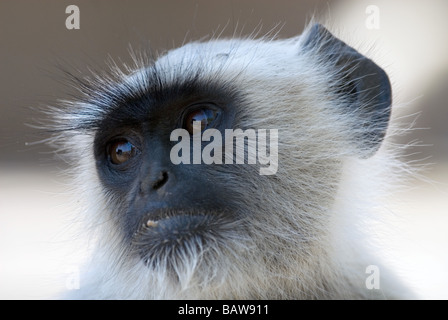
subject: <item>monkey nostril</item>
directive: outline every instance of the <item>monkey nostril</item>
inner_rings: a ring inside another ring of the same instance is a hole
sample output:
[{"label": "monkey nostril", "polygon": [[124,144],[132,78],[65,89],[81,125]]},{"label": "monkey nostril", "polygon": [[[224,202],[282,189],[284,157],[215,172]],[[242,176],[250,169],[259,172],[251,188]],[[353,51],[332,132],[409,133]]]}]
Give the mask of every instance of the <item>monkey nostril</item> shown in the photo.
[{"label": "monkey nostril", "polygon": [[167,182],[168,178],[168,173],[164,171],[160,173],[160,175],[156,182],[153,185],[153,189],[157,190],[158,189],[160,188]]}]

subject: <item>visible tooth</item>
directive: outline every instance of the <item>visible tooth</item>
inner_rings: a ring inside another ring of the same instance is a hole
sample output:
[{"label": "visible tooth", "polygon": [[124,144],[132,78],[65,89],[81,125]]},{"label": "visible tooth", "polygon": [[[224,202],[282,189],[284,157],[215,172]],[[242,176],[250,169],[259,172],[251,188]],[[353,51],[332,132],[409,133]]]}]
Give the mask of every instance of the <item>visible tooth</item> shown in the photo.
[{"label": "visible tooth", "polygon": [[152,220],[148,220],[146,224],[147,227],[156,227],[158,224],[158,222]]}]

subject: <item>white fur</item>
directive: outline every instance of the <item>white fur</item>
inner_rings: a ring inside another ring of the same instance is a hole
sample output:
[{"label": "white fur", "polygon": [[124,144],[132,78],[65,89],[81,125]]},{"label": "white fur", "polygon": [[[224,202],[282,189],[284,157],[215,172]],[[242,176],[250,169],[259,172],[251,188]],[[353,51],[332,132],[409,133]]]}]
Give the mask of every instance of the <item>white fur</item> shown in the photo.
[{"label": "white fur", "polygon": [[[248,102],[247,109],[238,111],[237,120],[242,128],[279,129],[279,165],[277,174],[273,177],[259,176],[245,166],[235,166],[234,171],[212,179],[228,179],[233,175],[254,175],[253,181],[234,179],[235,189],[244,190],[250,200],[240,205],[251,212],[245,223],[250,226],[250,234],[233,234],[225,245],[211,247],[213,260],[198,248],[186,253],[183,263],[175,267],[179,281],[174,281],[167,273],[163,263],[154,271],[144,265],[140,259],[129,254],[113,221],[108,214],[114,201],[103,189],[97,175],[92,151],[94,131],[72,130],[60,135],[63,146],[75,163],[74,169],[76,194],[81,201],[80,210],[86,222],[86,229],[94,238],[96,249],[81,279],[81,289],[70,293],[68,298],[129,299],[287,298],[291,299],[366,298],[391,298],[412,297],[411,292],[399,284],[398,278],[391,274],[375,254],[375,235],[371,227],[382,221],[382,214],[388,211],[383,196],[390,193],[405,166],[397,161],[386,139],[380,151],[370,159],[358,159],[356,146],[349,142],[354,132],[363,128],[351,115],[341,111],[341,107],[324,85],[331,83],[333,76],[328,67],[331,62],[321,60],[310,52],[301,52],[301,37],[284,40],[263,39],[259,40],[247,39],[214,40],[203,43],[190,43],[159,58],[155,64],[161,79],[167,84],[197,72],[203,80],[228,82],[243,91]],[[137,68],[128,75],[116,70],[116,76],[123,85],[144,91],[149,84],[145,82],[143,70]],[[370,290],[365,287],[367,265],[377,265],[381,272],[381,290]],[[91,104],[67,103],[78,110],[88,110],[86,117],[98,117],[108,111]],[[79,120],[80,114],[60,113],[59,120],[67,124]],[[96,78],[95,85],[101,85]]]}]

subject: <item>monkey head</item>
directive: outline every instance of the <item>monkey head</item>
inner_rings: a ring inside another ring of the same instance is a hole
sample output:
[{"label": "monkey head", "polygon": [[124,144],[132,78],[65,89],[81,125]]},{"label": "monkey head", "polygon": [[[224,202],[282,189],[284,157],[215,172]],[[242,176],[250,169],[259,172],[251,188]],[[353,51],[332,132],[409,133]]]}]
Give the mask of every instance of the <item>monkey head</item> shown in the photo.
[{"label": "monkey head", "polygon": [[[82,207],[91,232],[96,232],[98,247],[93,263],[98,264],[98,272],[90,281],[89,293],[93,296],[103,289],[103,297],[145,298],[175,297],[242,298],[329,297],[336,296],[332,283],[326,275],[329,270],[340,271],[327,249],[331,238],[333,209],[345,158],[367,159],[376,153],[384,138],[388,126],[391,103],[391,87],[386,73],[372,61],[332,35],[320,24],[309,26],[302,35],[291,39],[226,39],[190,43],[150,61],[137,61],[136,67],[123,71],[116,68],[108,75],[76,80],[75,84],[81,93],[76,102],[67,102],[56,118],[57,130],[74,168],[79,194],[85,201]],[[265,139],[276,144],[267,144],[264,154],[276,155],[277,163],[272,173],[260,174],[267,161],[259,149]],[[176,129],[182,129],[180,136],[186,147],[180,149],[172,134]],[[238,151],[242,149],[242,163],[237,161]],[[215,160],[205,164],[204,155]],[[226,130],[233,130],[234,136],[226,136]],[[173,155],[184,160],[173,162]]]}]

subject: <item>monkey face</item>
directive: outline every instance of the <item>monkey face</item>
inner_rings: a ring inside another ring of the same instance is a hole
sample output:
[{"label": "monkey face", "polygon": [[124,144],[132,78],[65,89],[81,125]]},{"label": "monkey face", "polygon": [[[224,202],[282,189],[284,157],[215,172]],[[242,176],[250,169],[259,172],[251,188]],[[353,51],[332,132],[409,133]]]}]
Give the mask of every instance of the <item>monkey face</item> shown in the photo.
[{"label": "monkey face", "polygon": [[[183,83],[177,83],[161,87],[153,86],[139,96],[127,97],[111,110],[98,126],[103,129],[96,133],[94,146],[97,171],[106,193],[110,194],[111,204],[116,204],[116,208],[112,210],[112,217],[121,231],[125,242],[149,265],[157,263],[162,258],[178,259],[189,250],[206,247],[210,243],[219,243],[242,232],[244,224],[236,222],[243,219],[242,213],[238,209],[240,196],[229,181],[233,177],[221,178],[227,168],[216,168],[220,165],[192,164],[172,164],[170,153],[176,142],[170,141],[170,136],[173,130],[182,128],[191,134],[187,139],[192,139],[192,123],[194,119],[202,122],[202,131],[213,128],[224,134],[224,130],[233,127],[236,105],[242,105],[242,99],[229,87],[215,85],[188,79]],[[150,77],[155,74],[148,71],[145,76]],[[156,78],[149,83],[157,83]]]},{"label": "monkey face", "polygon": [[[172,51],[148,64],[141,63],[128,74],[116,70],[112,78],[99,78],[76,82],[84,96],[66,113],[60,113],[59,120],[65,124],[64,138],[81,171],[78,180],[86,188],[82,191],[89,200],[90,220],[102,230],[103,244],[117,266],[115,273],[127,275],[127,269],[140,265],[151,272],[150,279],[167,276],[205,287],[210,279],[220,278],[222,283],[250,291],[252,282],[271,288],[270,277],[275,277],[280,268],[283,286],[287,286],[288,274],[297,280],[304,269],[303,279],[315,271],[313,253],[326,260],[327,255],[322,249],[331,229],[332,208],[338,188],[343,164],[347,157],[367,158],[378,150],[387,128],[391,102],[390,85],[386,74],[372,62],[327,32],[323,27],[316,25],[299,38],[272,41],[254,40],[218,40],[207,43],[193,43]],[[270,137],[278,137],[278,146],[269,146],[269,152],[278,151],[278,166],[268,175],[259,174],[266,158],[257,153],[256,163],[248,163],[254,154],[249,147],[255,138],[258,149],[265,131],[270,129]],[[241,139],[243,147],[238,150],[238,136],[250,129],[255,129],[254,139]],[[179,142],[172,139],[174,131],[182,129],[182,142],[187,142],[187,148],[176,149]],[[209,141],[213,146],[213,164],[201,158],[207,151],[211,156]],[[228,130],[239,132],[235,139],[225,139]],[[240,149],[244,162],[238,163]],[[194,129],[203,137],[198,140]],[[194,155],[199,150],[199,161]],[[290,290],[301,290],[297,285]],[[160,281],[161,288],[167,283]],[[93,187],[87,183],[94,180]]]}]

